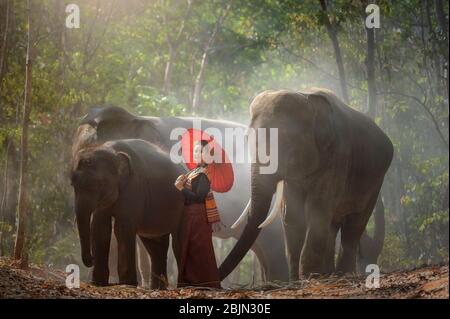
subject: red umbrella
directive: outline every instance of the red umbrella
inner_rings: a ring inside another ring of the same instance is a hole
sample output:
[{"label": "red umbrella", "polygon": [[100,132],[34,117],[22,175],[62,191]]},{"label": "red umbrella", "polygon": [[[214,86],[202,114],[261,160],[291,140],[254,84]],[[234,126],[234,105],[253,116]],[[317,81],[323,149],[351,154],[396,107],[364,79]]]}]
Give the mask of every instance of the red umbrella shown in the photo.
[{"label": "red umbrella", "polygon": [[181,142],[182,151],[182,155],[187,166],[190,170],[196,167],[198,163],[194,163],[193,151],[195,143],[201,140],[205,140],[209,142],[210,150],[214,150],[214,159],[218,158],[218,154],[220,154],[220,161],[218,162],[208,163],[208,171],[212,190],[221,193],[229,191],[233,185],[234,179],[234,175],[232,166],[224,150],[213,138],[203,131],[190,128],[187,132],[183,134]]}]

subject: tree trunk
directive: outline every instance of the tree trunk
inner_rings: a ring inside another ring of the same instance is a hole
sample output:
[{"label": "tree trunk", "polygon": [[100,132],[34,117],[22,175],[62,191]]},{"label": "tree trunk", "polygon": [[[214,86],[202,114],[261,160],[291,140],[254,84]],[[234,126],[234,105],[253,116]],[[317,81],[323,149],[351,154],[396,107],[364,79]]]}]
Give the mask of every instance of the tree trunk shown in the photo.
[{"label": "tree trunk", "polygon": [[367,42],[367,47],[366,66],[367,70],[368,92],[368,113],[374,120],[377,115],[377,98],[376,93],[375,70],[375,29],[371,28],[366,28]]},{"label": "tree trunk", "polygon": [[4,180],[2,194],[0,205],[0,257],[5,255],[5,249],[4,242],[5,234],[4,236],[5,228],[5,209],[7,196],[9,189],[9,182],[8,178],[9,166],[9,150],[11,146],[11,142],[7,135],[5,142],[6,148],[5,146],[6,157],[5,155]]},{"label": "tree trunk", "polygon": [[28,193],[27,195],[28,180],[27,176],[28,172],[28,130],[31,110],[32,82],[32,65],[34,57],[34,22],[32,18],[33,10],[31,6],[31,0],[28,0],[27,4],[28,16],[28,34],[27,45],[26,68],[26,72],[24,98],[24,106],[22,122],[21,147],[20,166],[19,192],[18,209],[18,222],[14,252],[14,259],[21,259],[22,262],[26,261],[27,257],[26,253],[24,250],[25,242],[26,226],[28,211]]},{"label": "tree trunk", "polygon": [[[0,233],[2,234],[2,238],[0,241],[1,248],[0,256],[4,256],[6,251],[12,251],[12,234],[15,218],[15,212],[17,205],[18,186],[17,182],[18,164],[18,155],[16,151],[13,139],[7,136],[5,140],[6,157],[5,162],[3,187],[0,208],[0,218],[1,223],[0,228]],[[12,227],[5,227],[9,225]]]},{"label": "tree trunk", "polygon": [[6,63],[8,51],[9,34],[10,16],[10,0],[5,0],[5,22],[4,33],[2,38],[2,42],[0,54],[0,90],[3,79],[4,75],[6,72]]},{"label": "tree trunk", "polygon": [[[440,42],[435,40],[438,36],[436,34],[433,26],[432,5],[433,5],[432,0],[422,2],[423,10],[421,25],[423,48],[423,62],[426,72],[431,96],[435,94],[435,90],[444,92],[438,94],[446,95],[447,89],[445,88],[442,80],[443,74],[442,65],[446,63],[442,61],[446,57],[442,57],[442,50],[440,53],[439,50]],[[430,59],[431,66],[427,63]],[[427,48],[430,44],[431,48]],[[434,75],[432,73],[434,69]]]},{"label": "tree trunk", "polygon": [[202,90],[204,79],[204,75],[207,63],[209,47],[205,47],[205,49],[203,53],[199,72],[196,78],[194,90],[192,106],[192,110],[195,112],[197,111],[200,105],[201,92]]},{"label": "tree trunk", "polygon": [[164,95],[169,95],[171,90],[171,77],[173,65],[175,58],[175,49],[172,44],[169,44],[169,57],[166,63],[164,78],[163,91]]},{"label": "tree trunk", "polygon": [[[192,6],[195,0],[188,0],[188,2],[185,16],[181,22],[179,29],[176,36],[173,40],[168,35],[166,40],[167,40],[169,51],[169,57],[166,63],[163,86],[163,93],[166,95],[170,94],[171,88],[171,77],[173,69],[173,65],[176,57],[177,51],[181,41],[181,38],[184,32],[186,25],[186,23],[189,19],[191,15],[192,10]],[[166,18],[163,19],[166,20]]]},{"label": "tree trunk", "polygon": [[64,94],[65,72],[67,67],[65,59],[66,54],[65,49],[65,32],[66,28],[61,26],[65,23],[64,19],[65,19],[64,3],[59,0],[53,0],[53,4],[55,8],[55,13],[54,20],[56,23],[53,30],[54,38],[54,42],[57,49],[55,60],[58,60],[58,64],[57,81],[59,96],[57,100],[60,101],[60,100]]},{"label": "tree trunk", "polygon": [[[447,42],[448,40],[448,22],[445,16],[445,12],[444,5],[442,0],[435,0],[435,4],[436,10],[437,20],[445,38]],[[448,51],[448,45],[447,47],[447,53]]]},{"label": "tree trunk", "polygon": [[335,28],[331,23],[328,17],[328,12],[326,0],[320,0],[320,4],[322,8],[324,15],[324,23],[328,34],[332,44],[334,50],[335,58],[337,64],[339,77],[340,81],[341,91],[342,97],[347,104],[350,102],[349,97],[347,90],[347,83],[345,71],[340,47]]},{"label": "tree trunk", "polygon": [[211,48],[214,43],[216,36],[218,32],[222,26],[225,19],[231,7],[231,1],[230,1],[220,16],[217,21],[214,29],[211,35],[205,45],[204,48],[201,62],[199,72],[196,78],[192,103],[192,111],[197,112],[200,106],[201,93],[203,86],[206,67],[208,62],[208,58]]}]

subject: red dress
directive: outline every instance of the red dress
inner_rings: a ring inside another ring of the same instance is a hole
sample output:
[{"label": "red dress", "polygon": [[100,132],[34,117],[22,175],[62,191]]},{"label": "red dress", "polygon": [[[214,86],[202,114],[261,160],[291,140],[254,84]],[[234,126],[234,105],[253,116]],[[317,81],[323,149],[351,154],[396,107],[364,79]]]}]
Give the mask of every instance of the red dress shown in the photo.
[{"label": "red dress", "polygon": [[211,224],[208,220],[205,202],[205,199],[210,190],[210,184],[208,179],[205,174],[200,173],[191,178],[188,177],[188,187],[185,187],[182,191],[185,196],[184,223],[184,239],[182,243],[181,265],[178,276],[178,287],[193,286],[220,288],[220,278],[215,256],[212,240],[212,229]]}]

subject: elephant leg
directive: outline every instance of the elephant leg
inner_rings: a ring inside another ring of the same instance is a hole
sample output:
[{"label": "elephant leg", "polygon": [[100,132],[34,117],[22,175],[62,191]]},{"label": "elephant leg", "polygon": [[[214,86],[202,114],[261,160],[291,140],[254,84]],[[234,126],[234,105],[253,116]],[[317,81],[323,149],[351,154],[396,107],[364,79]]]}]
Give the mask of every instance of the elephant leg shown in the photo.
[{"label": "elephant leg", "polygon": [[323,272],[323,264],[328,241],[328,236],[331,220],[331,212],[330,208],[326,206],[326,203],[312,203],[307,201],[305,204],[305,209],[307,220],[307,229],[305,242],[301,254],[300,265],[302,275],[319,274]]},{"label": "elephant leg", "polygon": [[141,239],[149,254],[150,254],[152,267],[151,276],[151,289],[166,289],[168,284],[167,275],[167,256],[169,244],[169,235],[165,235],[158,238],[150,239],[141,237]]},{"label": "elephant leg", "polygon": [[378,191],[371,199],[365,210],[347,215],[344,220],[341,232],[341,249],[338,260],[337,271],[341,273],[356,273],[356,261],[359,243],[362,235],[364,232],[375,204],[378,196]]},{"label": "elephant leg", "polygon": [[335,272],[335,265],[336,237],[340,227],[333,223],[330,226],[329,234],[328,238],[325,258],[324,263],[324,267],[323,272],[327,274],[330,274]]},{"label": "elephant leg", "polygon": [[115,234],[117,238],[118,244],[118,262],[119,284],[124,285],[128,285],[137,286],[136,256],[136,234],[135,229],[126,223],[116,220],[114,227]]},{"label": "elephant leg", "polygon": [[108,261],[112,227],[112,222],[110,214],[103,214],[103,211],[93,215],[91,227],[92,241],[92,250],[94,258],[94,266],[92,276],[92,284],[99,286],[104,286],[108,285],[109,273]]},{"label": "elephant leg", "polygon": [[337,267],[337,271],[340,273],[352,273],[356,272],[356,263],[357,251],[360,238],[364,230],[365,226],[362,219],[360,214],[354,213],[346,216],[342,229],[341,234],[341,248],[338,260]]},{"label": "elephant leg", "polygon": [[172,246],[173,254],[174,254],[177,265],[177,269],[179,270],[181,266],[182,244],[185,238],[185,228],[183,227],[185,224],[185,214],[183,214],[177,230],[171,234],[172,236]]},{"label": "elephant leg", "polygon": [[287,182],[286,185],[285,199],[286,203],[283,215],[283,225],[286,247],[286,255],[288,263],[289,273],[289,281],[297,281],[299,278],[299,266],[300,254],[304,243],[306,230],[306,225],[304,211],[304,202],[303,197],[300,191],[296,189]]},{"label": "elephant leg", "polygon": [[341,248],[338,260],[337,267],[337,271],[340,273],[356,273],[356,261],[359,243],[361,237],[364,231],[370,216],[370,214],[364,213],[354,213],[346,216],[341,232]]},{"label": "elephant leg", "polygon": [[146,249],[140,238],[137,238],[137,255],[138,265],[141,281],[141,286],[144,287],[149,287],[150,285],[151,263]]},{"label": "elephant leg", "polygon": [[182,250],[180,238],[180,234],[172,234],[172,249],[176,265],[176,269],[173,268],[175,268],[172,264],[173,275],[176,275],[175,280],[175,287],[177,284],[177,280],[179,273],[181,265],[181,250]]}]

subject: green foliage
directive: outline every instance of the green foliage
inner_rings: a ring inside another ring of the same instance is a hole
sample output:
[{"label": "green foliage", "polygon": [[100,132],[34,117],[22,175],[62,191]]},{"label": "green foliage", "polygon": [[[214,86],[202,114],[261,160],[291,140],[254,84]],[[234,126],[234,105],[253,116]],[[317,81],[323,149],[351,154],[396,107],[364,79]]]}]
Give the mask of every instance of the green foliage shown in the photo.
[{"label": "green foliage", "polygon": [[158,114],[158,116],[179,116],[186,113],[186,109],[184,105],[178,102],[176,97],[172,96],[165,96],[160,94],[157,90],[152,87],[146,86],[140,86],[136,88],[137,97],[136,100],[137,104],[136,109],[136,113],[140,115],[151,115]]}]

